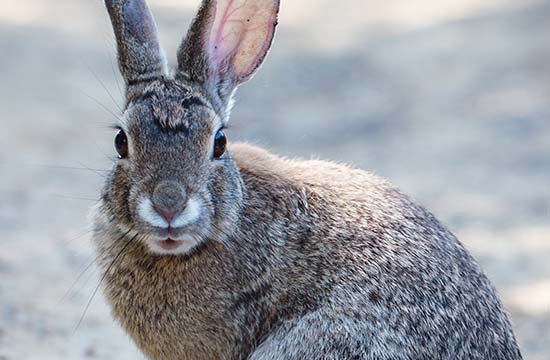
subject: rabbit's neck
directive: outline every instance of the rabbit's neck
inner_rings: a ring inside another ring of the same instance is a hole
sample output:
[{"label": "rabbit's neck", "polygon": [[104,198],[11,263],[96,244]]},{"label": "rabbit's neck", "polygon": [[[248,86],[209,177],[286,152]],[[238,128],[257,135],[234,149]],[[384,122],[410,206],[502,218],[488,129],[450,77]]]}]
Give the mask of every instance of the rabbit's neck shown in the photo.
[{"label": "rabbit's neck", "polygon": [[212,242],[202,248],[189,258],[150,255],[144,245],[137,243],[131,246],[113,263],[113,257],[119,250],[113,249],[100,262],[105,273],[105,292],[112,307],[113,313],[144,353],[153,359],[191,358],[196,359],[207,359],[220,358],[222,354],[232,359],[231,353],[239,354],[249,352],[255,340],[266,326],[266,314],[271,306],[266,302],[255,302],[255,298],[263,297],[270,290],[258,275],[242,273],[242,262],[235,262],[235,254],[219,243]]}]

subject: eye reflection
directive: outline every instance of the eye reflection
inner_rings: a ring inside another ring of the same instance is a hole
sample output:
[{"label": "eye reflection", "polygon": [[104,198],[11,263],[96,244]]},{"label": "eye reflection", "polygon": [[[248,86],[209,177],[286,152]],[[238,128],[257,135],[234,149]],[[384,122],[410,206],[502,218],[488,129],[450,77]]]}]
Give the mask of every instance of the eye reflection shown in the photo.
[{"label": "eye reflection", "polygon": [[213,153],[213,157],[214,159],[218,159],[225,153],[227,141],[226,137],[222,130],[219,130],[216,134],[215,136]]},{"label": "eye reflection", "polygon": [[115,148],[118,154],[118,158],[120,159],[124,159],[128,157],[128,141],[125,133],[123,130],[119,130],[115,137]]}]

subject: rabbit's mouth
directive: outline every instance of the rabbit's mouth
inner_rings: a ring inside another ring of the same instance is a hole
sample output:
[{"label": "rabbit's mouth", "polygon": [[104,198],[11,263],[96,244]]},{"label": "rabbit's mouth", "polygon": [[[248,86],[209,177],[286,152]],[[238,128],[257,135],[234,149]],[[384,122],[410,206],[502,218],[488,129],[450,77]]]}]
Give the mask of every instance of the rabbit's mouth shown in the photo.
[{"label": "rabbit's mouth", "polygon": [[162,248],[163,250],[172,251],[170,250],[175,250],[181,246],[183,242],[183,241],[174,240],[170,238],[167,238],[169,239],[157,241],[158,246]]},{"label": "rabbit's mouth", "polygon": [[181,255],[189,253],[190,251],[202,242],[199,237],[188,234],[183,236],[175,237],[164,237],[160,238],[156,236],[152,236],[145,241],[148,246],[150,251],[153,253],[161,255]]},{"label": "rabbit's mouth", "polygon": [[139,200],[137,212],[138,216],[137,224],[143,234],[148,234],[143,238],[152,253],[164,255],[180,255],[188,253],[195,247],[203,242],[204,231],[207,227],[208,217],[204,209],[203,201],[197,196],[191,196],[184,209],[169,216],[164,216],[155,209],[151,201],[148,197],[143,197]]},{"label": "rabbit's mouth", "polygon": [[189,244],[187,241],[181,240],[176,240],[169,238],[165,239],[167,240],[159,240],[155,241],[155,248],[160,248],[164,252],[176,253],[180,253],[181,249],[185,248],[189,248]]}]

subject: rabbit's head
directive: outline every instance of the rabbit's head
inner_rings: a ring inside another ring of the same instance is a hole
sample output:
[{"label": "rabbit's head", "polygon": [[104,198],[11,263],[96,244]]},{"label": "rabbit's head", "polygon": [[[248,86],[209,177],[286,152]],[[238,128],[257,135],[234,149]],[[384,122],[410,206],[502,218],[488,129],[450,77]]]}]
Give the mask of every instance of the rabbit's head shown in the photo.
[{"label": "rabbit's head", "polygon": [[249,79],[261,64],[270,47],[275,30],[279,5],[279,0],[205,0],[178,52],[178,66],[172,74],[168,74],[165,57],[160,47],[154,20],[144,0],[105,0],[106,5],[115,31],[120,69],[126,84],[126,106],[115,142],[119,158],[104,190],[101,207],[104,217],[120,230],[133,233],[146,244],[151,252],[159,254],[187,254],[211,237],[221,241],[233,230],[242,202],[242,181],[237,168],[226,149],[226,140],[223,129],[228,120],[233,94],[238,86]]}]

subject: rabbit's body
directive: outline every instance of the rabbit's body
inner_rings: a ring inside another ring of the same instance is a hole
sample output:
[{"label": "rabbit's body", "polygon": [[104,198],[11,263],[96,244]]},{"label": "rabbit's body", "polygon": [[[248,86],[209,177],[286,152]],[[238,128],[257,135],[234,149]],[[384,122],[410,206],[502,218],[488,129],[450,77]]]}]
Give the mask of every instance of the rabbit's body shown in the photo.
[{"label": "rabbit's body", "polygon": [[[238,220],[237,231],[221,244],[214,241],[207,243],[189,258],[150,256],[142,243],[129,246],[114,264],[105,279],[106,291],[115,315],[143,351],[153,359],[486,359],[520,359],[511,329],[493,289],[474,261],[451,234],[429,213],[382,180],[365,172],[323,161],[294,161],[284,160],[252,147],[240,144],[231,150],[243,180],[243,203]],[[114,247],[111,239],[117,235],[109,233],[107,238],[99,237],[104,271],[126,243],[122,241]]]},{"label": "rabbit's body", "polygon": [[251,77],[265,58],[274,34],[279,6],[278,0],[205,0],[178,52],[178,67],[169,75],[151,14],[144,0],[105,0],[116,35],[120,69],[126,84],[126,104],[115,142],[119,158],[105,184],[95,218],[94,235],[105,291],[115,316],[144,353],[153,360],[216,359],[284,360],[289,359],[518,359],[522,358],[500,302],[487,278],[457,240],[428,212],[382,180],[368,173],[328,162],[285,160],[248,145],[236,145],[228,153],[223,129],[228,120],[235,89]]}]

